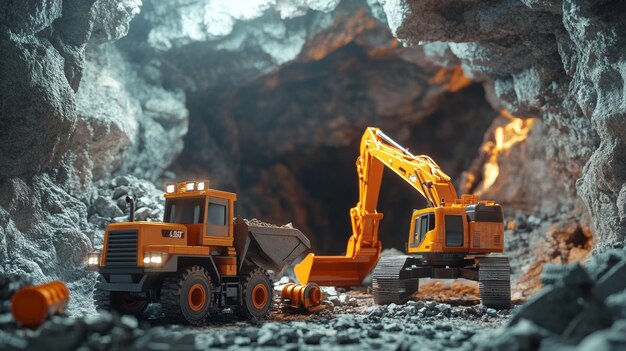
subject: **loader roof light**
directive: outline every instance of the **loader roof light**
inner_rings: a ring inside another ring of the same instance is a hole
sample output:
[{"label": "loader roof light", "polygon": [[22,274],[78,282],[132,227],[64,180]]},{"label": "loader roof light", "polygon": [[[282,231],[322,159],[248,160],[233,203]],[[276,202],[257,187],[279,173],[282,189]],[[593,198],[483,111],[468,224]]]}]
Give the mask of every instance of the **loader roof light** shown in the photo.
[{"label": "loader roof light", "polygon": [[178,193],[182,193],[194,191],[204,191],[209,189],[209,180],[203,180],[201,181],[194,181],[182,182],[175,184],[168,184],[164,187],[167,194]]}]

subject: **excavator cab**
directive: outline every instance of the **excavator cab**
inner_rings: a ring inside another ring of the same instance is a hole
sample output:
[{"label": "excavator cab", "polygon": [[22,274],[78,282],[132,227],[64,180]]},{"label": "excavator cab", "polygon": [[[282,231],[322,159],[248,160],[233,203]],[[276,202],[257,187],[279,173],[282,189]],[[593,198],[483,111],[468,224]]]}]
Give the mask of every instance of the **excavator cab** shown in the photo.
[{"label": "excavator cab", "polygon": [[464,235],[467,222],[464,218],[464,213],[461,208],[441,207],[414,211],[411,221],[411,225],[408,243],[408,253],[452,252],[465,248],[467,240]]},{"label": "excavator cab", "polygon": [[495,252],[502,252],[503,246],[503,218],[501,205],[486,202],[467,205],[461,203],[446,207],[427,208],[413,212],[408,242],[408,253],[431,253],[435,252],[450,253],[460,253],[473,254]]}]

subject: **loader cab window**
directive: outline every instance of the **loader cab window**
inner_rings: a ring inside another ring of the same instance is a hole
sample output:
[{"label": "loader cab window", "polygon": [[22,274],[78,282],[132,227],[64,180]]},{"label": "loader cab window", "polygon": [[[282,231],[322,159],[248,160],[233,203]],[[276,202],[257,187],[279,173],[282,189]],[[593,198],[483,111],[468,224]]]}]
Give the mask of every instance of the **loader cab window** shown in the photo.
[{"label": "loader cab window", "polygon": [[211,236],[226,237],[229,235],[228,224],[229,201],[226,199],[210,197],[208,203],[208,207],[206,231],[206,236]]},{"label": "loader cab window", "polygon": [[166,208],[164,222],[170,223],[187,224],[199,224],[204,223],[204,198],[199,197],[197,198],[189,198],[167,199],[166,204]]},{"label": "loader cab window", "polygon": [[208,224],[217,225],[222,225],[222,226],[226,225],[226,206],[219,204],[210,202],[209,204],[208,217],[208,221],[207,219]]}]

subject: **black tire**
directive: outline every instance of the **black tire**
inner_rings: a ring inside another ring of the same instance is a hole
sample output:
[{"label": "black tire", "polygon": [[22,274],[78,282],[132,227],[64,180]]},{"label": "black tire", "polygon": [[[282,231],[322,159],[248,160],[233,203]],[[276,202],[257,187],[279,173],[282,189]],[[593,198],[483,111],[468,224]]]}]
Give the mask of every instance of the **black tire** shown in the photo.
[{"label": "black tire", "polygon": [[511,297],[510,268],[509,261],[507,257],[494,256],[496,257],[484,257],[479,259],[479,285],[481,302],[484,306],[497,309],[507,309],[511,307]]},{"label": "black tire", "polygon": [[142,316],[149,304],[149,302],[145,295],[136,293],[112,291],[106,291],[101,289],[102,281],[99,279],[96,283],[94,294],[94,302],[97,311],[115,311],[121,314],[133,315],[138,317]]},{"label": "black tire", "polygon": [[182,322],[194,325],[200,325],[204,324],[209,314],[212,298],[212,293],[210,276],[207,270],[200,266],[192,266],[187,268],[182,272],[165,278],[161,290],[161,302],[162,310],[168,320],[175,322]]},{"label": "black tire", "polygon": [[111,294],[109,291],[105,291],[101,289],[102,282],[100,277],[96,282],[93,296],[95,307],[97,311],[106,311],[111,312]]},{"label": "black tire", "polygon": [[273,302],[273,285],[266,271],[259,268],[257,268],[246,274],[242,275],[242,306],[238,309],[237,314],[241,319],[265,319]]}]

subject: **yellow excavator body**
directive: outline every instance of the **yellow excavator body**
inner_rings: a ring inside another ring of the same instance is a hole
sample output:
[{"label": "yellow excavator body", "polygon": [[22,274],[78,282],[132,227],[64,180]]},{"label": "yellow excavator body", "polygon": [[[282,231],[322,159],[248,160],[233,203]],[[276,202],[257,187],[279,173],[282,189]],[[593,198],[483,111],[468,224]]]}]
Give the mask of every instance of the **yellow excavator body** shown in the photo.
[{"label": "yellow excavator body", "polygon": [[407,243],[407,253],[435,254],[485,254],[503,251],[503,219],[501,207],[492,201],[481,201],[474,195],[466,194],[458,198],[450,177],[444,173],[430,157],[423,155],[414,155],[387,136],[377,128],[368,127],[363,135],[360,147],[360,153],[356,163],[359,182],[359,202],[350,211],[352,226],[352,234],[348,242],[345,256],[320,256],[310,253],[295,267],[295,273],[300,283],[314,282],[323,286],[360,286],[363,280],[375,267],[379,259],[382,248],[378,236],[379,221],[384,217],[376,208],[382,180],[383,171],[386,166],[402,178],[427,200],[428,208],[413,211]]}]

